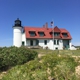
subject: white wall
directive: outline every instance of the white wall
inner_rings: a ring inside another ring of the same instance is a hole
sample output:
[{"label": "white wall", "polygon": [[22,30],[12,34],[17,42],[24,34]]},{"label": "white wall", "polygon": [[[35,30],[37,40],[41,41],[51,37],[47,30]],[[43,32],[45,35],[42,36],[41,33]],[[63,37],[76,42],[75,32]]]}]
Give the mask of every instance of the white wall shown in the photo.
[{"label": "white wall", "polygon": [[[63,40],[59,40],[59,45],[57,45],[57,38],[56,41],[56,45],[53,45],[53,39],[38,39],[39,41],[39,46],[43,47],[44,50],[46,47],[47,47],[52,50],[55,50],[57,47],[59,50],[63,50]],[[30,46],[30,40],[27,40],[27,46]],[[33,40],[33,46],[37,45],[36,44],[36,40]],[[45,45],[44,40],[47,40],[47,45]]]},{"label": "white wall", "polygon": [[59,40],[59,50],[63,50],[63,40]]},{"label": "white wall", "polygon": [[30,46],[30,40],[26,39],[26,46]]},{"label": "white wall", "polygon": [[22,27],[13,27],[13,46],[20,47],[22,44]]},{"label": "white wall", "polygon": [[71,48],[72,44],[70,39],[69,42],[69,46],[71,50]]},{"label": "white wall", "polygon": [[[39,40],[39,44],[42,48],[43,46],[43,50],[46,46],[47,47],[52,50],[55,50],[57,48],[61,50],[63,49],[63,41],[61,40],[59,40],[59,45],[54,45],[53,44],[53,39],[37,39]],[[44,40],[47,40],[47,45],[44,44]],[[57,38],[56,40],[56,44],[57,44]]]},{"label": "white wall", "polygon": [[53,48],[53,40],[51,39],[49,39],[49,41],[48,45],[49,49],[53,50],[54,46]]},{"label": "white wall", "polygon": [[44,45],[44,39],[38,39],[39,41],[39,46],[43,47],[43,49],[48,45]]},{"label": "white wall", "polygon": [[25,44],[24,43],[25,47],[27,43],[26,42],[26,38],[25,33],[22,33],[22,40]]},{"label": "white wall", "polygon": [[[30,40],[28,39],[26,39],[26,46],[30,46]],[[37,45],[36,44],[36,40],[33,40],[33,46]]]},{"label": "white wall", "polygon": [[69,44],[70,48],[68,49],[72,50],[76,50],[78,49],[73,46],[72,45],[71,40],[69,40]]},{"label": "white wall", "polygon": [[[39,46],[43,47],[44,50],[47,46],[50,50],[50,45],[49,41],[51,40],[47,39],[38,39],[39,41]],[[47,44],[45,45],[44,41],[47,40]]]},{"label": "white wall", "polygon": [[53,44],[53,39],[50,39],[48,45],[49,43],[48,47],[49,45],[49,49],[54,50],[57,48],[60,50],[64,49],[63,48],[63,41],[61,40],[59,40],[59,45],[57,45],[57,40],[59,39],[55,39],[56,41],[56,45]]}]

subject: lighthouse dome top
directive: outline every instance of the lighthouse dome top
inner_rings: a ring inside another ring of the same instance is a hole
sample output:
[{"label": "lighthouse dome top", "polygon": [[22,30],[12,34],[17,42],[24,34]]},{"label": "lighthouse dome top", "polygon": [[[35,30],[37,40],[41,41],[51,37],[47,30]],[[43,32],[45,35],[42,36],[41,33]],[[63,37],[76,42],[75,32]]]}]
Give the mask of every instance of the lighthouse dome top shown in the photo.
[{"label": "lighthouse dome top", "polygon": [[22,27],[21,23],[21,19],[20,21],[18,17],[16,21],[15,19],[14,26],[15,27]]}]

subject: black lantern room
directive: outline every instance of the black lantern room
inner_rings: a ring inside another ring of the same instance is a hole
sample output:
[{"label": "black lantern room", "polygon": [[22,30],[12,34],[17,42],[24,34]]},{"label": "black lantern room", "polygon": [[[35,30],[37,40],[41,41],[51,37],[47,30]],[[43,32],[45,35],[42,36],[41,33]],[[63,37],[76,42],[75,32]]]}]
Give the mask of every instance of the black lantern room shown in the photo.
[{"label": "black lantern room", "polygon": [[22,27],[21,22],[18,17],[16,21],[15,19],[14,27]]}]

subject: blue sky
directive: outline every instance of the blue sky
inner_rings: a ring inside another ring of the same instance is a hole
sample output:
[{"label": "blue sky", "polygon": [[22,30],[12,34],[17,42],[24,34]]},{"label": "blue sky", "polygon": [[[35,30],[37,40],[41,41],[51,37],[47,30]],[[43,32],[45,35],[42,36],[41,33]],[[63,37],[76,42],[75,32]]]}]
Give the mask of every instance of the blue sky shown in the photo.
[{"label": "blue sky", "polygon": [[72,40],[72,44],[75,45],[80,45],[80,35],[79,37],[80,31],[80,0],[0,0],[0,46],[11,46],[13,43],[13,31],[12,27],[14,24],[14,20],[18,18],[22,21],[22,25],[25,26],[37,26],[42,27],[47,21],[50,28],[50,23],[53,19],[54,23],[54,25],[59,27],[60,28],[66,28],[70,33],[73,39]]}]

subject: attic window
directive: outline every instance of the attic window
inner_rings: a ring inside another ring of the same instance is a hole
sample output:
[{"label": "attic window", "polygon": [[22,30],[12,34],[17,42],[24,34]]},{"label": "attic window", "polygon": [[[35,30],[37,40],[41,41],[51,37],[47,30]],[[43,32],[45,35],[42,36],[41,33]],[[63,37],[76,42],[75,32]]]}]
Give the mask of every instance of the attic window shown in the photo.
[{"label": "attic window", "polygon": [[54,32],[54,36],[60,36],[60,33],[58,32]]},{"label": "attic window", "polygon": [[[60,33],[58,32],[54,32],[54,36],[60,36]],[[53,35],[53,32],[50,32],[50,35]]]},{"label": "attic window", "polygon": [[35,31],[29,31],[30,36],[32,37],[36,36],[36,35]]},{"label": "attic window", "polygon": [[68,37],[67,33],[62,33],[63,37]]},{"label": "attic window", "polygon": [[39,36],[43,37],[44,36],[45,36],[44,32],[38,32]]}]

